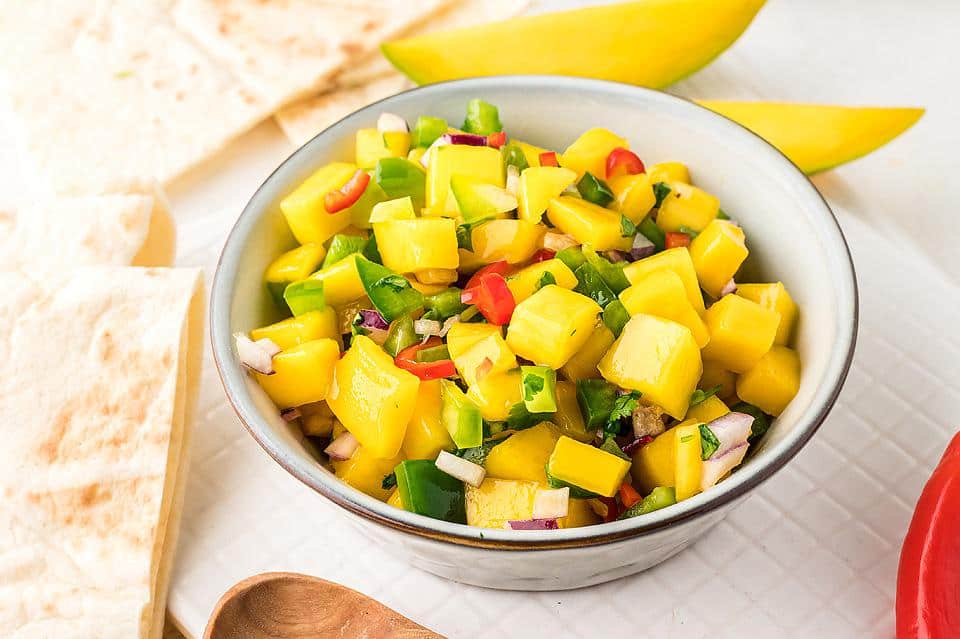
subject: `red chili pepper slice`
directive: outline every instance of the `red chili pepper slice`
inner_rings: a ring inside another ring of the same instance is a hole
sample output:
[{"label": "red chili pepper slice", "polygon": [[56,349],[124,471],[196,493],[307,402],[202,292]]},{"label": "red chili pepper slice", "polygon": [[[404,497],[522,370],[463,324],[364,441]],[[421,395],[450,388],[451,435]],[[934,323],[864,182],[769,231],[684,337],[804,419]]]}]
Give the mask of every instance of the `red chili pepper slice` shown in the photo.
[{"label": "red chili pepper slice", "polygon": [[416,362],[416,353],[422,349],[434,347],[440,345],[443,341],[438,337],[431,337],[427,342],[420,344],[415,344],[399,352],[395,358],[395,365],[412,373],[422,380],[438,379],[451,377],[456,374],[455,366],[452,360],[442,360],[431,362]]},{"label": "red chili pepper slice", "polygon": [[633,175],[645,172],[645,167],[643,163],[637,155],[625,148],[617,147],[610,152],[606,160],[606,178],[609,179],[622,175]]},{"label": "red chili pepper slice", "polygon": [[558,167],[559,163],[558,158],[556,152],[551,151],[539,154],[539,161],[541,166],[547,166]]},{"label": "red chili pepper slice", "polygon": [[502,131],[498,132],[492,133],[487,136],[487,144],[489,147],[498,148],[502,147],[506,142],[507,137],[505,132]]},{"label": "red chili pepper slice", "polygon": [[504,277],[511,272],[511,266],[507,261],[501,260],[487,265],[481,268],[473,274],[465,286],[465,290],[469,290],[477,285],[483,275],[490,273],[496,273]]},{"label": "red chili pepper slice", "polygon": [[476,284],[465,289],[461,296],[461,302],[468,304],[474,304],[490,324],[501,326],[508,323],[516,306],[515,300],[503,276],[497,272],[480,273]]},{"label": "red chili pepper slice", "polygon": [[685,233],[675,232],[667,232],[665,235],[665,248],[668,249],[679,247],[686,247],[690,245],[691,239],[689,235]]},{"label": "red chili pepper slice", "polygon": [[556,256],[556,252],[550,249],[545,248],[538,250],[532,257],[530,262],[535,263],[546,261],[552,259]]},{"label": "red chili pepper slice", "polygon": [[960,509],[960,432],[949,443],[940,462],[922,491],[902,547],[899,564],[896,600],[896,639],[937,639],[956,636],[960,625]]},{"label": "red chili pepper slice", "polygon": [[327,213],[333,214],[350,207],[362,196],[371,178],[369,174],[362,170],[359,170],[339,189],[328,192],[324,197],[324,206]]},{"label": "red chili pepper slice", "polygon": [[620,499],[623,505],[624,509],[628,509],[635,504],[642,501],[643,497],[634,489],[632,485],[625,481],[619,488]]}]

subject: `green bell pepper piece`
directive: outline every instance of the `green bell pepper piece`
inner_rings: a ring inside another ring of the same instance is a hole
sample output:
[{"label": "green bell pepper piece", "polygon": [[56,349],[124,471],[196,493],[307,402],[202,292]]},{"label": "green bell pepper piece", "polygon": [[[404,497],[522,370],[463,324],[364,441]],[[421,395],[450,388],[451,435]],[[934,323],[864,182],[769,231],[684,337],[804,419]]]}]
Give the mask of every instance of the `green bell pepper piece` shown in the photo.
[{"label": "green bell pepper piece", "polygon": [[390,322],[403,315],[410,313],[423,307],[424,301],[423,295],[411,286],[408,280],[385,267],[360,256],[356,256],[356,261],[358,274],[367,295],[386,321]]},{"label": "green bell pepper piece", "polygon": [[611,331],[615,337],[619,337],[624,327],[631,317],[620,300],[616,299],[608,304],[603,310],[602,315],[602,319],[604,323]]},{"label": "green bell pepper piece", "polygon": [[429,348],[425,348],[418,350],[415,354],[415,361],[425,363],[441,361],[450,359],[450,355],[446,345],[441,344],[437,346]]},{"label": "green bell pepper piece", "polygon": [[625,263],[614,263],[598,254],[589,244],[582,247],[582,252],[587,262],[593,266],[599,273],[602,279],[613,292],[617,295],[630,286],[630,282],[624,273],[624,267]]},{"label": "green bell pepper piece", "polygon": [[731,219],[729,215],[722,209],[718,209],[717,218],[717,219],[724,220],[729,220]]},{"label": "green bell pepper piece", "polygon": [[616,295],[606,283],[601,276],[599,272],[592,264],[584,263],[577,268],[574,273],[578,281],[575,291],[589,297],[602,307],[606,306],[617,299]]},{"label": "green bell pepper piece", "polygon": [[397,465],[394,470],[401,501],[405,510],[437,519],[458,523],[466,523],[464,486],[462,482],[438,469],[433,460],[406,460]]},{"label": "green bell pepper piece", "polygon": [[323,290],[323,282],[319,280],[307,279],[289,284],[284,291],[283,298],[295,317],[312,311],[323,310],[325,306]]},{"label": "green bell pepper piece", "polygon": [[643,500],[635,504],[621,514],[617,519],[626,519],[650,513],[676,503],[675,489],[672,487],[655,487]]},{"label": "green bell pepper piece", "polygon": [[488,135],[502,130],[502,125],[500,121],[497,107],[477,98],[469,101],[465,120],[461,128],[465,132],[480,135]]},{"label": "green bell pepper piece", "polygon": [[594,204],[604,207],[614,200],[614,194],[606,183],[589,172],[585,172],[581,179],[577,183],[576,187],[582,198]]},{"label": "green bell pepper piece", "polygon": [[546,366],[521,366],[521,387],[524,405],[530,413],[553,413],[558,410],[556,400],[556,371]]},{"label": "green bell pepper piece", "polygon": [[382,264],[382,258],[380,254],[375,235],[372,232],[367,239],[361,252],[361,255],[367,259],[378,264]]},{"label": "green bell pepper piece", "polygon": [[637,231],[653,243],[657,251],[662,251],[665,247],[665,233],[650,217],[646,217],[637,227]]},{"label": "green bell pepper piece", "polygon": [[655,196],[655,203],[654,208],[659,208],[663,201],[672,190],[669,185],[664,182],[657,182],[651,187]]},{"label": "green bell pepper piece", "polygon": [[419,342],[419,337],[416,333],[414,327],[414,323],[410,315],[404,315],[392,321],[389,327],[387,336],[383,346],[384,350],[395,358],[400,351]]},{"label": "green bell pepper piece", "polygon": [[340,261],[346,257],[352,254],[361,252],[367,243],[366,239],[358,236],[342,234],[337,234],[332,239],[328,251],[321,268],[326,268]]},{"label": "green bell pepper piece", "polygon": [[386,195],[388,199],[395,199],[408,196],[412,198],[414,209],[417,211],[425,205],[425,185],[426,175],[423,169],[417,164],[404,158],[389,157],[380,159],[377,163],[374,173],[374,178],[378,186]]},{"label": "green bell pepper piece", "polygon": [[483,440],[483,420],[479,409],[454,382],[444,379],[440,380],[441,388],[441,422],[450,434],[457,448],[470,448],[480,446]]},{"label": "green bell pepper piece", "polygon": [[513,166],[517,168],[518,172],[521,172],[529,167],[526,156],[520,147],[512,142],[504,145],[501,149],[504,165],[504,169],[509,166]]},{"label": "green bell pepper piece", "polygon": [[580,247],[568,247],[558,252],[555,257],[563,262],[570,270],[575,272],[580,266],[586,262],[586,258],[583,253]]},{"label": "green bell pepper piece", "polygon": [[425,308],[433,312],[433,318],[442,321],[447,319],[462,312],[467,307],[461,301],[461,289],[455,287],[454,286],[435,294],[424,297]]},{"label": "green bell pepper piece", "polygon": [[607,423],[612,412],[617,398],[617,387],[602,379],[582,379],[577,381],[577,400],[587,428],[592,429],[601,428]]},{"label": "green bell pepper piece", "polygon": [[419,116],[412,131],[411,146],[427,148],[442,135],[448,130],[448,123],[443,119],[430,116]]}]

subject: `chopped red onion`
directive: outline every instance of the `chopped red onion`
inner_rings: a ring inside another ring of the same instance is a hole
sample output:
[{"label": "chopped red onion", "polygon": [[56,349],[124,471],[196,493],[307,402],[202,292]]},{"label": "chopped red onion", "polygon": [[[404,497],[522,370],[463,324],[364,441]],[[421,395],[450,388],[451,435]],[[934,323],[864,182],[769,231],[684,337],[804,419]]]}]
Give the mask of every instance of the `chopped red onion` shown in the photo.
[{"label": "chopped red onion", "polygon": [[283,351],[282,348],[269,338],[261,338],[253,343],[264,349],[269,354],[271,358]]},{"label": "chopped red onion", "polygon": [[341,461],[350,459],[359,447],[360,445],[357,439],[349,432],[343,432],[326,447],[324,451],[331,459]]},{"label": "chopped red onion", "polygon": [[607,259],[614,263],[622,262],[628,260],[629,254],[622,251],[614,250],[604,252]]},{"label": "chopped red onion", "polygon": [[272,356],[280,351],[273,349],[277,346],[270,340],[260,340],[254,342],[241,332],[234,335],[238,357],[242,365],[249,369],[265,375],[271,375],[275,373],[272,363]]},{"label": "chopped red onion", "polygon": [[634,237],[632,246],[630,251],[630,255],[633,260],[637,260],[642,259],[651,255],[655,252],[656,248],[652,241],[647,238],[641,233],[637,233]]},{"label": "chopped red onion", "polygon": [[361,318],[360,326],[370,329],[374,329],[389,330],[389,324],[377,310],[364,309],[359,311]]},{"label": "chopped red onion", "polygon": [[727,474],[742,462],[749,446],[746,441],[734,447],[729,449],[723,454],[719,456],[715,453],[711,458],[703,462],[702,467],[701,482],[700,486],[701,490],[706,490],[714,485]]},{"label": "chopped red onion", "polygon": [[493,362],[489,357],[485,357],[477,367],[475,371],[475,376],[478,382],[489,374],[493,367]]},{"label": "chopped red onion", "polygon": [[511,530],[555,530],[559,528],[558,523],[556,519],[532,519],[530,520],[511,520],[507,522],[507,528]]},{"label": "chopped red onion", "polygon": [[752,415],[736,412],[730,412],[708,423],[707,426],[719,441],[719,446],[710,459],[714,459],[720,457],[730,450],[742,444],[746,443],[750,435],[754,419]]},{"label": "chopped red onion", "polygon": [[448,133],[441,137],[447,137],[450,144],[476,146],[487,146],[487,137],[485,136],[467,133]]},{"label": "chopped red onion", "polygon": [[409,132],[409,127],[405,119],[398,115],[391,113],[386,112],[381,113],[377,121],[377,129],[379,133],[394,132]]},{"label": "chopped red onion", "polygon": [[517,167],[513,165],[507,165],[505,187],[508,192],[515,196],[517,196],[519,192],[520,177],[520,173]]},{"label": "chopped red onion", "polygon": [[301,412],[298,406],[281,410],[280,414],[283,419],[287,422],[291,422],[300,417],[301,417]]},{"label": "chopped red onion", "polygon": [[724,285],[720,292],[720,296],[721,298],[727,295],[736,293],[737,289],[737,285],[733,278],[731,278],[728,283]]},{"label": "chopped red onion", "polygon": [[442,324],[439,321],[426,319],[419,319],[414,322],[414,330],[417,334],[425,336],[434,336],[439,335],[442,328]]},{"label": "chopped red onion", "polygon": [[648,435],[646,436],[635,439],[622,447],[624,453],[632,457],[639,449],[653,441],[654,437]]},{"label": "chopped red onion", "polygon": [[452,454],[446,451],[441,451],[438,456],[435,463],[436,467],[443,472],[461,481],[474,487],[479,487],[484,480],[486,471],[484,467]]},{"label": "chopped red onion", "polygon": [[580,244],[576,239],[569,235],[552,231],[548,231],[544,235],[542,243],[543,248],[558,252],[564,249],[576,246]]}]

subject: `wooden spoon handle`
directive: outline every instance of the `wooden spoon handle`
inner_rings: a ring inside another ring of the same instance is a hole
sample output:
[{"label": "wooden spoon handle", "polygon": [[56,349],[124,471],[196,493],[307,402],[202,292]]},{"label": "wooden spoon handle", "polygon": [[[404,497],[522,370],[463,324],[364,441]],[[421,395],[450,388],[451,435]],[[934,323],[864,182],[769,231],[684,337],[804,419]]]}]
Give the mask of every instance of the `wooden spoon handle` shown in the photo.
[{"label": "wooden spoon handle", "polygon": [[223,595],[216,605],[204,634],[204,639],[316,639],[328,637],[342,639],[443,639],[443,637],[421,626],[371,598],[349,588],[324,580],[294,573],[266,573],[241,581]]}]

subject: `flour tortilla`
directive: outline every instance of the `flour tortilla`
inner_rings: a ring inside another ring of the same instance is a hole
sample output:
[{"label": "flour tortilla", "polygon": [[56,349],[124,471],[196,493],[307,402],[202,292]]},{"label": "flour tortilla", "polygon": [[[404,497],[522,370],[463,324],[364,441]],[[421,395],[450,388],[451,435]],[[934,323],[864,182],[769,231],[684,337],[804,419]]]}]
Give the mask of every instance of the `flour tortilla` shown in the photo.
[{"label": "flour tortilla", "polygon": [[202,336],[202,291],[199,270],[89,267],[46,279],[41,286],[9,272],[0,275],[5,296],[0,305],[0,410],[4,445],[0,447],[0,636],[16,639],[155,639],[162,634],[166,591],[181,507],[189,447],[189,422],[197,388]]},{"label": "flour tortilla", "polygon": [[141,192],[84,196],[60,196],[43,198],[9,209],[0,208],[0,271],[16,271],[35,278],[51,273],[88,265],[107,265],[164,266],[172,263],[175,249],[175,231],[165,196],[159,188],[151,188]]},{"label": "flour tortilla", "polygon": [[[361,62],[350,67],[336,77],[336,86],[314,97],[294,103],[278,111],[274,117],[284,133],[295,145],[300,146],[338,120],[363,107],[413,86],[411,82],[393,68],[377,50]],[[414,35],[431,31],[453,29],[495,20],[502,20],[521,13],[529,6],[529,2],[522,0],[465,0],[450,7],[428,20],[420,21],[403,35]]]}]

